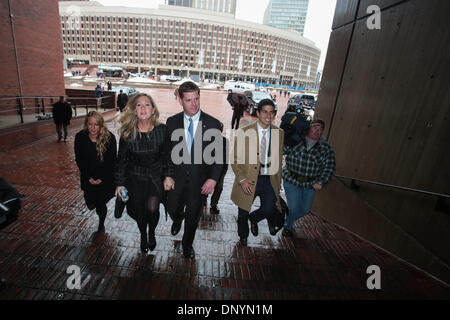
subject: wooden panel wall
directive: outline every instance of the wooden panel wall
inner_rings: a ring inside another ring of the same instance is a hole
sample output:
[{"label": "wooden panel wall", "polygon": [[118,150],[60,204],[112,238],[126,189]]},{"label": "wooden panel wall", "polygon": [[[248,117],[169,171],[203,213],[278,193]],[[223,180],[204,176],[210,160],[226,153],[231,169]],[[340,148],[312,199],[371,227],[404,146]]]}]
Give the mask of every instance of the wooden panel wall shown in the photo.
[{"label": "wooden panel wall", "polygon": [[[336,174],[450,195],[450,152],[448,147],[450,139],[450,93],[449,89],[450,79],[450,31],[448,24],[450,9],[450,1],[442,0],[425,1],[417,0],[364,0],[356,1],[338,0],[334,21],[315,118],[321,118],[327,121],[327,136],[336,153],[337,167]],[[450,280],[450,235],[450,215],[435,209],[437,198],[362,184],[358,197],[367,207],[366,214],[361,215],[360,206],[344,201],[339,197],[349,190],[340,183],[318,194],[312,210],[347,227],[355,232],[443,279]],[[381,30],[368,30],[366,23],[368,5],[377,4],[381,9]],[[351,23],[344,23],[352,15],[343,13],[343,8],[356,8],[359,17]]]},{"label": "wooden panel wall", "polygon": [[333,30],[346,24],[353,22],[355,18],[359,0],[339,0],[341,1],[337,1],[336,6],[334,18],[333,22],[332,27]]}]

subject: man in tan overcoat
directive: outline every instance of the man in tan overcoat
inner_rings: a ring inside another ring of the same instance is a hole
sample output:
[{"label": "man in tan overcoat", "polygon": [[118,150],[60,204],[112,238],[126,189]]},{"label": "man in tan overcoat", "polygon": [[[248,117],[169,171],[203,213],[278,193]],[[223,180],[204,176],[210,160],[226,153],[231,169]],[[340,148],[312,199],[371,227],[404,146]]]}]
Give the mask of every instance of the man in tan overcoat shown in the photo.
[{"label": "man in tan overcoat", "polygon": [[[282,154],[284,139],[284,134],[283,130],[272,124],[276,113],[274,101],[266,98],[257,104],[257,121],[238,130],[234,140],[232,168],[235,174],[235,179],[230,199],[238,206],[238,233],[241,245],[246,246],[249,233],[248,221],[250,220],[250,228],[253,235],[258,236],[258,222],[266,218],[270,222],[277,209],[281,212],[280,197],[280,191],[282,176]],[[255,196],[260,196],[261,207],[250,213]]]}]

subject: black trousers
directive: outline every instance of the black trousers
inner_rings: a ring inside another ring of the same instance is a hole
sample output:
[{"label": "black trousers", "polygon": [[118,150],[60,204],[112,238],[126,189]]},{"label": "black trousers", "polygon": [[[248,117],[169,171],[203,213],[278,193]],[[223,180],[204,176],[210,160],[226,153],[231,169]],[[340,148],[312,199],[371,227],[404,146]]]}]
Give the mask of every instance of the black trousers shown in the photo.
[{"label": "black trousers", "polygon": [[175,184],[175,189],[168,192],[168,211],[170,216],[173,221],[180,221],[184,219],[184,231],[182,239],[183,250],[185,251],[191,248],[194,241],[196,232],[202,213],[203,205],[206,200],[206,195],[202,195],[200,189],[196,190],[187,182],[182,186]]},{"label": "black trousers", "polygon": [[227,171],[228,170],[224,170],[221,175],[218,182],[217,183],[213,193],[211,197],[211,201],[210,203],[211,207],[217,207],[219,200],[223,190],[224,178]]},{"label": "black trousers", "polygon": [[[61,138],[67,139],[68,131],[68,125],[67,125],[64,123],[57,123],[56,125],[56,129],[58,137],[59,140],[63,139]],[[63,137],[63,133],[64,131],[64,135]]]},{"label": "black trousers", "polygon": [[[235,110],[234,112],[233,110],[232,123],[232,129],[238,129],[240,120],[242,116],[243,115],[239,112]],[[235,128],[235,124],[236,122],[236,126]]]},{"label": "black trousers", "polygon": [[264,219],[271,219],[273,214],[275,214],[276,210],[276,196],[270,181],[270,176],[266,175],[259,175],[257,181],[255,193],[255,197],[259,196],[261,204],[260,208],[250,213],[247,211],[241,208],[238,209],[238,234],[240,238],[247,238],[249,234],[249,226],[248,221],[250,220],[251,223],[257,223]]}]

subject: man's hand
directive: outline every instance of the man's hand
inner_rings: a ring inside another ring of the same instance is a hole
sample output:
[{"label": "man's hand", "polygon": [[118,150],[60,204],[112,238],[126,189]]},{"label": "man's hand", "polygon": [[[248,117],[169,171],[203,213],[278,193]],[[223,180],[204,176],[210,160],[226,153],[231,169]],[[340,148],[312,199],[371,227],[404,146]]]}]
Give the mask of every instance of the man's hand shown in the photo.
[{"label": "man's hand", "polygon": [[313,185],[313,189],[316,191],[321,191],[322,189],[322,185],[318,184],[319,183],[314,183]]},{"label": "man's hand", "polygon": [[254,182],[252,182],[247,179],[244,179],[240,184],[245,194],[250,195],[251,195],[252,191],[252,187],[254,184]]},{"label": "man's hand", "polygon": [[201,194],[206,195],[212,194],[216,185],[216,181],[212,179],[208,179],[204,184],[201,190]]},{"label": "man's hand", "polygon": [[89,181],[90,184],[93,185],[98,185],[102,183],[102,180],[100,179],[95,180],[92,178],[90,178]]},{"label": "man's hand", "polygon": [[164,190],[167,191],[172,190],[170,189],[174,190],[175,182],[171,177],[166,177],[163,183],[164,187]]}]

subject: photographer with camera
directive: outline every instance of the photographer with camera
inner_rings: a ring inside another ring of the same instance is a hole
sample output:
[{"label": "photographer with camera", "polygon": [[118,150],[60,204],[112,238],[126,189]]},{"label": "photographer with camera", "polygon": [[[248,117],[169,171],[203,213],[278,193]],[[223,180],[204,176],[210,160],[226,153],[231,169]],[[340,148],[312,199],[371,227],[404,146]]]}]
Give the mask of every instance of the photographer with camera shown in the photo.
[{"label": "photographer with camera", "polygon": [[[293,226],[295,221],[307,214],[311,210],[315,192],[320,191],[329,182],[335,171],[335,155],[333,150],[326,140],[322,135],[325,127],[324,121],[318,119],[312,121],[306,135],[302,135],[301,129],[290,128],[290,137],[287,138],[288,142],[285,146],[284,153],[286,154],[285,163],[283,170],[283,184],[285,191],[289,213],[284,224],[283,235],[293,237]],[[289,122],[284,118],[286,124],[292,123],[295,124],[296,120]],[[306,126],[303,122],[296,127],[302,127]],[[300,138],[294,136],[300,136]]]}]

